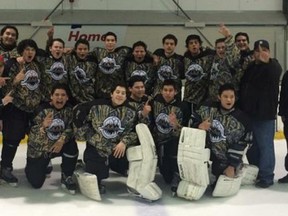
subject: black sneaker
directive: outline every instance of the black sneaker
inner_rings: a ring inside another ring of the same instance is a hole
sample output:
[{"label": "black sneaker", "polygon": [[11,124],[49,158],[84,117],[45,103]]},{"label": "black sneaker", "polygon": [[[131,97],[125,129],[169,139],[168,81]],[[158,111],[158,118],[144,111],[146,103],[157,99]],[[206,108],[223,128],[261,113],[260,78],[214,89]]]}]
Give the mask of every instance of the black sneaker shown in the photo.
[{"label": "black sneaker", "polygon": [[62,173],[61,182],[62,188],[67,189],[73,196],[76,192],[76,188],[77,188],[76,184],[73,179],[72,176],[67,176],[66,178],[65,174]]},{"label": "black sneaker", "polygon": [[51,176],[51,174],[53,170],[52,162],[50,161],[46,168],[45,175],[46,173],[46,178],[50,178]]},{"label": "black sneaker", "polygon": [[287,175],[279,179],[278,178],[278,183],[288,183],[288,173]]},{"label": "black sneaker", "polygon": [[2,168],[0,174],[0,178],[2,179],[10,185],[14,187],[17,187],[18,185],[18,179],[12,174],[12,170],[14,169],[7,167],[9,168]]},{"label": "black sneaker", "polygon": [[259,188],[267,188],[273,185],[275,183],[273,182],[267,182],[263,181],[259,180],[261,181],[256,182],[255,186]]}]

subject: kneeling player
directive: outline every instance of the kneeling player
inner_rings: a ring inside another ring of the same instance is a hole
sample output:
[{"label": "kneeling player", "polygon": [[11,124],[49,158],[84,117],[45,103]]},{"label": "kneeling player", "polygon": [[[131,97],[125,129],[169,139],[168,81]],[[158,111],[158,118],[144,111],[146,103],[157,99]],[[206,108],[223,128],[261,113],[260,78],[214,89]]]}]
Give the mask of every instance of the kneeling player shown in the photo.
[{"label": "kneeling player", "polygon": [[[125,156],[126,148],[128,144],[135,142],[137,136],[134,130],[136,118],[136,111],[130,106],[129,106],[126,100],[126,88],[124,84],[116,84],[111,91],[111,99],[100,99],[90,102],[77,105],[74,109],[74,123],[76,134],[78,140],[87,141],[87,145],[84,154],[85,170],[86,172],[97,176],[97,183],[95,177],[95,184],[90,186],[95,190],[94,186],[98,183],[100,193],[105,193],[105,187],[102,183],[102,180],[109,177],[109,169],[116,164]],[[85,187],[90,187],[89,185],[85,185]]]},{"label": "kneeling player", "polygon": [[75,194],[76,185],[72,178],[78,155],[78,147],[73,136],[72,123],[72,119],[73,115],[72,108],[67,105],[68,97],[66,85],[60,84],[56,84],[53,88],[51,94],[51,102],[42,104],[37,111],[33,123],[28,140],[27,163],[25,169],[26,177],[33,188],[41,188],[44,183],[46,177],[47,167],[51,159],[58,156],[62,156],[62,162],[61,166],[62,174],[61,180],[62,186],[69,190],[71,194]]},{"label": "kneeling player", "polygon": [[239,190],[242,178],[238,172],[242,166],[242,158],[245,153],[245,149],[252,142],[252,134],[250,128],[248,119],[244,113],[234,107],[235,101],[235,89],[232,84],[225,84],[220,87],[218,96],[219,102],[217,103],[206,106],[201,106],[195,115],[194,126],[207,132],[206,144],[211,150],[212,172],[218,180],[213,193],[213,196],[226,196],[235,194]]}]

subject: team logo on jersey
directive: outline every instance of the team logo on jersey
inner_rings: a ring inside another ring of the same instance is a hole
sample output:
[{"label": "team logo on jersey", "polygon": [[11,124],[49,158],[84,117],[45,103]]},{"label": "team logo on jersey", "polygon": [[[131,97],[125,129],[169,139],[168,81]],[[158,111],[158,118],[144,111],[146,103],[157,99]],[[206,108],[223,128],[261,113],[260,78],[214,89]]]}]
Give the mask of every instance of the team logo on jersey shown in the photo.
[{"label": "team logo on jersey", "polygon": [[53,140],[58,140],[60,137],[65,128],[65,125],[63,120],[61,119],[53,119],[52,123],[51,124],[48,128],[47,131],[47,135],[49,139],[55,141]]},{"label": "team logo on jersey", "polygon": [[212,143],[216,143],[221,141],[226,140],[226,137],[224,133],[224,128],[220,121],[216,120],[213,120],[212,123],[211,127],[209,131],[209,133],[210,139]]},{"label": "team logo on jersey", "polygon": [[40,80],[36,71],[32,70],[27,70],[29,71],[26,71],[25,75],[24,80],[21,81],[21,85],[24,86],[25,86],[30,90],[32,91],[38,88],[40,81]]},{"label": "team logo on jersey", "polygon": [[219,68],[219,63],[216,63],[214,62],[211,68],[211,71],[210,80],[215,80],[218,76],[220,71]]},{"label": "team logo on jersey", "polygon": [[73,72],[76,78],[79,82],[80,83],[85,83],[89,81],[91,79],[87,78],[86,73],[83,69],[78,66],[74,69],[74,70]]},{"label": "team logo on jersey", "polygon": [[64,66],[62,62],[54,62],[53,64],[48,71],[48,72],[54,80],[58,80],[57,81],[62,79],[67,73],[67,70],[66,72]]},{"label": "team logo on jersey", "polygon": [[115,59],[113,58],[106,57],[102,59],[99,65],[99,67],[104,74],[111,74],[115,72],[115,70],[119,69],[120,67],[120,65],[117,65]]},{"label": "team logo on jersey", "polygon": [[135,76],[139,76],[143,77],[145,82],[147,81],[148,77],[146,71],[142,70],[136,70],[132,72],[131,77]]},{"label": "team logo on jersey", "polygon": [[198,64],[191,64],[188,68],[187,72],[185,74],[186,79],[189,81],[195,82],[201,80],[204,76],[205,75],[202,67]]},{"label": "team logo on jersey", "polygon": [[172,126],[171,128],[169,121],[169,117],[168,115],[164,113],[160,113],[157,117],[156,120],[156,124],[158,131],[159,131],[163,134],[167,134],[172,130]]},{"label": "team logo on jersey", "polygon": [[169,66],[168,65],[164,65],[162,66],[161,66],[157,72],[158,74],[158,78],[163,82],[164,80],[171,79],[177,79],[177,75],[176,77],[173,73],[173,69]]},{"label": "team logo on jersey", "polygon": [[120,132],[121,134],[124,130],[125,129],[121,127],[121,122],[119,118],[114,116],[109,116],[111,117],[106,118],[103,123],[102,127],[99,128],[103,136],[107,139],[112,139],[117,137]]}]

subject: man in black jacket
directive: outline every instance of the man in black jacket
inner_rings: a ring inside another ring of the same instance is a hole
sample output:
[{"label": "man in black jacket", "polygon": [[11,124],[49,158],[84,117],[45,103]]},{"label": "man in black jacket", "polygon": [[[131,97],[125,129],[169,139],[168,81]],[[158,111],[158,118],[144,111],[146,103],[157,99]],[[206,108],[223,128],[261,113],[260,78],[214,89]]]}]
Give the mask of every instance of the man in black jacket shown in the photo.
[{"label": "man in black jacket", "polygon": [[246,69],[241,81],[240,90],[240,105],[243,111],[246,112],[251,119],[253,135],[253,146],[247,151],[247,156],[249,163],[259,167],[258,181],[256,184],[257,187],[266,188],[273,185],[275,163],[274,142],[275,119],[277,113],[279,86],[279,82],[282,69],[277,60],[270,57],[269,43],[265,40],[259,40],[254,43],[254,56],[255,60]]}]

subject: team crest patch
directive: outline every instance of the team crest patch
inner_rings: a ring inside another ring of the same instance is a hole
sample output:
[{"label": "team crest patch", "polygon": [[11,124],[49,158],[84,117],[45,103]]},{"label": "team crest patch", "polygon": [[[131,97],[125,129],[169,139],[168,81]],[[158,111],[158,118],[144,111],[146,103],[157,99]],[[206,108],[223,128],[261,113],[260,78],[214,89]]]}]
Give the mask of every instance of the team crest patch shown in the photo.
[{"label": "team crest patch", "polygon": [[188,68],[187,72],[185,74],[186,79],[193,82],[196,82],[202,79],[204,76],[205,75],[202,67],[198,64],[191,64]]},{"label": "team crest patch", "polygon": [[99,65],[100,70],[105,74],[111,74],[115,72],[115,70],[120,69],[120,65],[117,65],[115,59],[113,58],[106,57],[102,59]]},{"label": "team crest patch", "polygon": [[157,72],[158,74],[158,78],[163,82],[164,80],[171,79],[177,79],[177,75],[176,77],[173,73],[173,69],[169,66],[168,65],[164,65],[162,66],[161,66]]},{"label": "team crest patch", "polygon": [[124,130],[125,129],[121,126],[121,122],[119,118],[114,116],[110,116],[104,120],[103,125],[99,128],[103,136],[107,139],[112,139],[117,137],[120,132],[121,134]]},{"label": "team crest patch", "polygon": [[32,70],[27,70],[29,71],[26,71],[25,75],[24,80],[21,81],[21,85],[24,86],[26,86],[29,90],[33,91],[38,88],[40,81],[40,80],[36,71]]},{"label": "team crest patch", "polygon": [[65,125],[63,120],[61,119],[53,119],[52,123],[51,124],[48,128],[47,131],[47,135],[50,140],[58,140],[60,137],[65,128]]},{"label": "team crest patch", "polygon": [[48,71],[48,72],[54,80],[58,80],[57,81],[62,79],[67,73],[67,71],[66,71],[62,62],[54,62],[53,64]]},{"label": "team crest patch", "polygon": [[169,134],[167,133],[171,132],[172,128],[169,122],[169,117],[168,115],[164,113],[161,113],[157,116],[156,120],[156,124],[158,131],[159,131],[164,134]]}]

